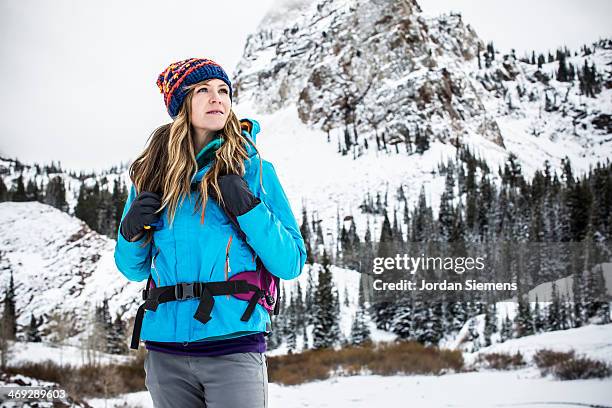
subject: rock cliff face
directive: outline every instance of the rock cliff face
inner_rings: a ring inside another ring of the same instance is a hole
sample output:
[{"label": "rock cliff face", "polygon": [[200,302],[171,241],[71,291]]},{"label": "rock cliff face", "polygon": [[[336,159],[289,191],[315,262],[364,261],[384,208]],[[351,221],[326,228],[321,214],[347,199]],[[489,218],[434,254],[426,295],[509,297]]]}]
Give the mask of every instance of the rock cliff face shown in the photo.
[{"label": "rock cliff face", "polygon": [[[463,133],[472,130],[502,146],[503,139],[493,119],[488,117],[473,80],[469,75],[477,66],[476,56],[485,46],[469,25],[465,25],[460,15],[446,15],[431,19],[423,15],[415,0],[341,1],[326,0],[303,6],[301,14],[293,21],[264,19],[258,31],[248,38],[243,59],[237,66],[237,100],[251,100],[260,113],[271,113],[289,104],[297,104],[300,119],[310,126],[324,130],[341,129],[353,135],[350,144],[360,150],[364,148],[363,140],[385,138],[385,143],[395,144],[405,142],[407,146],[425,137],[449,141],[460,139]],[[518,75],[516,66],[511,62],[504,72],[511,77]]]}]

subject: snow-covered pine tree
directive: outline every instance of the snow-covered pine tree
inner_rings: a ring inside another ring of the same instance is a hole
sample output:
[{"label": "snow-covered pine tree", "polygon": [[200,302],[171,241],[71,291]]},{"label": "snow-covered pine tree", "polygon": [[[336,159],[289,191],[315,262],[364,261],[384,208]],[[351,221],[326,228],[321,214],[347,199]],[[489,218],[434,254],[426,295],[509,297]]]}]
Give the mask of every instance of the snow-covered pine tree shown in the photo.
[{"label": "snow-covered pine tree", "polygon": [[315,295],[316,313],[314,317],[313,340],[313,348],[317,349],[333,347],[340,339],[340,332],[338,322],[338,316],[335,311],[337,299],[335,300],[332,276],[330,269],[330,262],[326,252],[324,249],[322,264],[319,273],[317,288]]},{"label": "snow-covered pine tree", "polygon": [[313,275],[313,266],[309,265],[307,268],[307,277],[305,297],[304,304],[305,310],[309,311],[305,318],[305,324],[307,325],[312,323],[313,315],[312,311],[313,311],[315,291],[316,291],[316,286]]},{"label": "snow-covered pine tree", "polygon": [[542,308],[540,307],[540,303],[538,297],[536,293],[534,312],[533,311],[534,329],[535,333],[539,333],[543,331],[544,331],[545,321],[545,317],[544,317]]},{"label": "snow-covered pine tree", "polygon": [[358,305],[354,320],[351,328],[350,339],[350,343],[354,345],[361,345],[371,341],[371,335],[368,324],[367,310],[365,304],[362,284],[359,286]]},{"label": "snow-covered pine tree", "polygon": [[480,339],[480,335],[478,331],[477,324],[477,317],[473,317],[469,320],[467,340],[472,342],[471,352],[476,352],[481,348]]},{"label": "snow-covered pine tree", "polygon": [[127,345],[125,335],[125,325],[119,313],[117,313],[115,319],[109,327],[108,348],[108,352],[114,354],[126,354],[127,350]]},{"label": "snow-covered pine tree", "polygon": [[39,325],[40,327],[39,320],[33,315],[35,314],[31,313],[31,319],[26,334],[26,340],[30,342],[40,342],[42,341],[39,330]]},{"label": "snow-covered pine tree", "polygon": [[505,342],[505,341],[513,338],[514,336],[514,329],[512,321],[509,317],[507,313],[506,314],[505,318],[503,321],[500,333],[500,342]]},{"label": "snow-covered pine tree", "polygon": [[531,313],[530,306],[528,300],[524,294],[519,291],[517,295],[518,299],[518,309],[517,314],[514,321],[516,326],[516,338],[530,335],[534,333],[533,317]]},{"label": "snow-covered pine tree", "polygon": [[576,265],[574,261],[572,261],[574,270],[573,276],[572,287],[573,323],[573,327],[580,327],[583,325],[584,317],[584,302],[583,293],[585,285],[584,275],[582,271],[582,265]]},{"label": "snow-covered pine tree", "polygon": [[451,230],[453,229],[454,217],[453,211],[454,205],[453,206],[454,194],[454,187],[455,183],[453,173],[453,167],[451,164],[447,170],[445,184],[445,189],[440,198],[440,205],[438,217],[439,234],[442,242],[449,242],[451,235]]},{"label": "snow-covered pine tree", "polygon": [[16,183],[15,187],[11,189],[10,194],[11,200],[17,202],[23,202],[27,201],[27,199],[24,182],[23,179],[23,174],[21,173],[17,178],[15,181]]},{"label": "snow-covered pine tree", "polygon": [[5,183],[4,182],[2,177],[0,177],[0,202],[4,202],[9,200],[9,197],[8,190]]},{"label": "snow-covered pine tree", "polygon": [[294,299],[292,298],[289,308],[290,314],[286,315],[287,325],[287,334],[285,338],[286,342],[287,349],[289,353],[296,351],[297,347],[297,337],[298,333],[297,325],[297,321],[295,313],[291,313],[294,309],[295,304],[294,303]]},{"label": "snow-covered pine tree", "polygon": [[494,301],[486,305],[484,330],[483,337],[484,346],[486,347],[492,344],[491,336],[497,331],[497,320],[496,305]]},{"label": "snow-covered pine tree", "polygon": [[43,202],[56,208],[67,213],[68,209],[68,204],[66,200],[66,191],[63,179],[59,176],[55,176],[49,180],[45,188],[45,192]]},{"label": "snow-covered pine tree", "polygon": [[547,327],[549,331],[559,330],[562,328],[561,305],[558,291],[557,286],[555,281],[553,280],[551,290],[551,302],[547,308]]},{"label": "snow-covered pine tree", "polygon": [[74,211],[76,216],[87,224],[92,230],[98,231],[98,225],[97,223],[98,219],[97,212],[98,204],[99,186],[97,180],[93,188],[87,188],[83,182],[80,187],[76,205]]},{"label": "snow-covered pine tree", "polygon": [[305,320],[306,310],[304,304],[304,300],[303,293],[300,282],[297,280],[296,285],[294,304],[294,313],[296,317],[296,329],[302,328],[305,324]]},{"label": "snow-covered pine tree", "polygon": [[572,309],[571,302],[567,299],[565,294],[560,295],[560,306],[559,310],[560,324],[560,330],[565,330],[575,326],[573,319]]},{"label": "snow-covered pine tree", "polygon": [[[3,330],[2,335],[7,340],[15,340],[17,332],[17,319],[15,301],[16,296],[12,269],[9,269],[10,273],[9,284],[5,291],[3,302],[2,325]],[[3,252],[0,257],[4,256]]]}]

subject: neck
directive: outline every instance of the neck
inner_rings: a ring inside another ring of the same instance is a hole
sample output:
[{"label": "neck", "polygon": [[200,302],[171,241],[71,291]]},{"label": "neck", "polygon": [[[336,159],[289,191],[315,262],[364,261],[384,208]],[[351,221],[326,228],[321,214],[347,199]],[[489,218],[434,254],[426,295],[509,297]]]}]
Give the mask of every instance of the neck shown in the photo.
[{"label": "neck", "polygon": [[196,156],[200,150],[205,146],[211,141],[212,141],[216,133],[216,132],[212,131],[195,129],[194,132],[194,148]]}]

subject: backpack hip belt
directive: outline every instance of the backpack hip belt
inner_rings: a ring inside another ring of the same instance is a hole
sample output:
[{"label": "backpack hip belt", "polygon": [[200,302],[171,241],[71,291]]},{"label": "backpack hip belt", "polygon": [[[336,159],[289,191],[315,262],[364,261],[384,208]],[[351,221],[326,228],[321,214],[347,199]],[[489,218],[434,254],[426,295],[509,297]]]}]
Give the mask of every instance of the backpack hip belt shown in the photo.
[{"label": "backpack hip belt", "polygon": [[[199,298],[199,303],[194,318],[205,325],[211,318],[210,314],[214,305],[214,296],[244,294],[253,293],[242,316],[241,321],[248,321],[252,315],[258,302],[265,297],[268,302],[267,293],[255,285],[245,280],[227,280],[229,281],[207,282],[181,283],[174,285],[159,287],[151,287],[151,281],[147,285],[147,289],[142,290],[142,297],[145,302],[139,307],[136,315],[130,348],[138,349],[143,318],[145,310],[156,311],[159,304],[167,302]],[[274,310],[274,315],[278,314],[278,303]]]}]

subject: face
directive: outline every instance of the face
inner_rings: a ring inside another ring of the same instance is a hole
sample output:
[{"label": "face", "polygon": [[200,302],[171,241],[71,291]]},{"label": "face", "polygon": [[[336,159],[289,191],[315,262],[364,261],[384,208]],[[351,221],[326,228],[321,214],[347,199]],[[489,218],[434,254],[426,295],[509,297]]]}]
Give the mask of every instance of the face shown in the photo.
[{"label": "face", "polygon": [[231,106],[231,102],[229,94],[229,88],[226,83],[219,79],[215,78],[200,84],[194,89],[191,102],[191,123],[194,129],[199,132],[205,131],[210,131],[215,132],[223,128],[228,118]]}]

